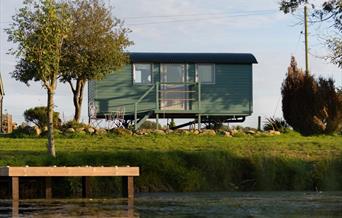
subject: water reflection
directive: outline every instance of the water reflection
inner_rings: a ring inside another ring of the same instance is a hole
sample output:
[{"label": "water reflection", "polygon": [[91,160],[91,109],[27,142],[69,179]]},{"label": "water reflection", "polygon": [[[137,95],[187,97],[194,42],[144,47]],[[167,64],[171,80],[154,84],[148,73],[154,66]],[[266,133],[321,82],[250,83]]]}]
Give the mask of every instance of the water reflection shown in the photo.
[{"label": "water reflection", "polygon": [[140,217],[138,213],[134,209],[134,201],[125,199],[86,199],[58,199],[50,200],[40,199],[38,200],[20,200],[20,202],[16,201],[4,200],[0,200],[0,217],[70,217],[129,217],[127,218],[136,217]]},{"label": "water reflection", "polygon": [[342,192],[328,192],[318,193],[314,192],[310,193],[302,192],[264,192],[242,193],[235,192],[233,193],[154,193],[138,194],[134,202],[126,199],[97,199],[91,200],[78,199],[36,200],[24,200],[17,204],[13,201],[13,208],[11,201],[0,201],[0,217],[8,217],[12,215],[14,217],[311,217],[342,217]]},{"label": "water reflection", "polygon": [[12,217],[14,218],[19,217],[19,201],[15,200],[13,200],[12,203]]}]

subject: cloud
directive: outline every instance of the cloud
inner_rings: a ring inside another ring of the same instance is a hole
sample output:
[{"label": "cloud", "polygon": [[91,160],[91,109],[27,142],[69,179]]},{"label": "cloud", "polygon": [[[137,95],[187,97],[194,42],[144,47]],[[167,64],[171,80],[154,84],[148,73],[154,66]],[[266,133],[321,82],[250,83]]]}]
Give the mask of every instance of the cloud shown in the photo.
[{"label": "cloud", "polygon": [[[278,104],[280,95],[280,87],[292,54],[296,55],[300,66],[304,66],[303,38],[299,38],[302,26],[290,26],[298,20],[290,15],[284,15],[278,11],[278,0],[260,0],[256,1],[244,0],[231,1],[223,0],[141,0],[104,0],[109,4],[114,6],[113,15],[119,18],[126,18],[126,23],[133,31],[129,37],[136,43],[128,50],[133,51],[183,52],[247,52],[255,54],[259,64],[254,66],[254,114],[243,124],[256,126],[258,114],[264,117],[272,116],[276,109],[276,116],[281,116],[281,105]],[[1,31],[1,71],[4,82],[6,94],[5,99],[5,108],[19,120],[23,120],[22,115],[24,110],[30,107],[46,104],[46,91],[42,88],[40,83],[33,83],[29,88],[11,78],[9,72],[13,71],[15,64],[15,59],[11,56],[5,54],[8,48],[12,46],[8,43],[6,34]],[[73,114],[72,96],[68,86],[59,83],[56,95],[56,109],[64,115],[65,119],[71,119]],[[332,74],[337,82],[342,80],[341,70],[335,66],[316,58],[310,57],[310,65],[313,72],[328,76]],[[21,4],[22,0],[0,1],[1,7],[1,20],[8,21]],[[239,12],[261,10],[274,10],[274,14],[254,16],[228,17]],[[135,23],[162,22],[173,20],[190,20],[185,22],[174,22],[158,24],[128,25]],[[85,122],[87,117],[87,99],[85,90],[85,100],[82,110],[82,115]],[[314,47],[311,51],[321,54],[323,47]],[[311,36],[310,43],[315,44],[314,35]],[[181,15],[175,18],[168,15]],[[2,29],[5,24],[0,24]]]}]

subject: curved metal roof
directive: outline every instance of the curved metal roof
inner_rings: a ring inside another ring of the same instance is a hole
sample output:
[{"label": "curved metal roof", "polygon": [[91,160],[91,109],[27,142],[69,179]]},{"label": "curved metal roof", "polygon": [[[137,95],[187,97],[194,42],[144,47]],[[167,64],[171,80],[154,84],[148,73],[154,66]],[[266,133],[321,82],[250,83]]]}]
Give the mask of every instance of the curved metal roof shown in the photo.
[{"label": "curved metal roof", "polygon": [[254,55],[247,53],[168,53],[146,52],[130,52],[129,55],[131,59],[131,62],[136,63],[141,63],[145,62],[150,63],[206,63],[227,64],[254,64],[258,63]]}]

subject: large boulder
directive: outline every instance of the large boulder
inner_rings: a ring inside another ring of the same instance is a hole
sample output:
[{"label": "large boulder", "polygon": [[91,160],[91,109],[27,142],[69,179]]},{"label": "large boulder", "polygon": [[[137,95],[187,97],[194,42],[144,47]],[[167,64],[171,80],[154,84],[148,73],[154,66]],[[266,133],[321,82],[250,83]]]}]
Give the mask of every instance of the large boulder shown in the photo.
[{"label": "large boulder", "polygon": [[129,130],[124,128],[115,128],[111,130],[111,132],[119,136],[131,136],[133,134],[132,131]]},{"label": "large boulder", "polygon": [[215,130],[207,129],[208,130],[203,130],[199,135],[211,136],[215,136],[216,134]]},{"label": "large boulder", "polygon": [[190,131],[193,133],[191,134],[198,135],[200,134],[200,131],[197,129]]},{"label": "large boulder", "polygon": [[232,136],[233,136],[239,133],[240,132],[236,129],[230,129],[229,131]]},{"label": "large boulder", "polygon": [[95,131],[95,129],[91,127],[89,127],[85,129],[86,132],[90,134],[93,134]]},{"label": "large boulder", "polygon": [[281,135],[281,133],[279,131],[271,130],[269,132],[270,135]]},{"label": "large boulder", "polygon": [[42,132],[42,130],[40,128],[36,127],[35,126],[34,131],[36,136],[40,136]]},{"label": "large boulder", "polygon": [[228,131],[224,131],[223,134],[224,137],[232,137],[231,133]]},{"label": "large boulder", "polygon": [[164,131],[166,132],[164,133],[169,134],[174,132],[174,130],[168,129]]},{"label": "large boulder", "polygon": [[150,134],[150,130],[146,129],[139,129],[134,133],[137,135],[149,135]]},{"label": "large boulder", "polygon": [[95,130],[95,134],[98,135],[103,135],[107,133],[106,129],[100,128],[96,129]]},{"label": "large boulder", "polygon": [[155,134],[158,135],[166,135],[165,131],[163,130],[155,130],[151,132]]},{"label": "large boulder", "polygon": [[255,135],[256,133],[256,131],[252,130],[246,130],[245,133],[251,135]]},{"label": "large boulder", "polygon": [[78,131],[77,134],[82,136],[87,134],[83,129],[82,131]]},{"label": "large boulder", "polygon": [[85,128],[83,127],[78,127],[80,128],[75,128],[75,131],[78,132],[85,131]]},{"label": "large boulder", "polygon": [[65,131],[65,133],[75,133],[75,129],[73,128],[67,128]]}]

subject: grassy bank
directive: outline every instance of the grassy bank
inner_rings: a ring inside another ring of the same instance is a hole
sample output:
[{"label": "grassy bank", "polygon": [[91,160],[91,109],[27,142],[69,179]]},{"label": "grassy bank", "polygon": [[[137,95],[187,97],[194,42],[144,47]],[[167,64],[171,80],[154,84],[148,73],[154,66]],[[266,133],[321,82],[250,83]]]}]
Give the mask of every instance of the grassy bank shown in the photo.
[{"label": "grassy bank", "polygon": [[[171,134],[164,136],[153,135],[147,136],[122,137],[118,136],[88,136],[69,138],[58,138],[56,141],[57,159],[50,158],[46,153],[46,139],[41,138],[23,139],[0,138],[0,166],[47,165],[67,166],[90,165],[95,166],[136,165],[141,167],[141,176],[136,179],[136,187],[138,191],[194,191],[273,190],[342,190],[342,136],[330,136],[302,137],[295,133],[289,133],[278,136],[266,137],[247,136],[230,138],[219,136],[200,136]],[[118,181],[111,178],[99,179],[93,179],[98,188],[108,191],[108,183],[114,183],[113,189],[120,185]],[[79,188],[79,182],[70,179],[69,186],[73,189]]]}]

